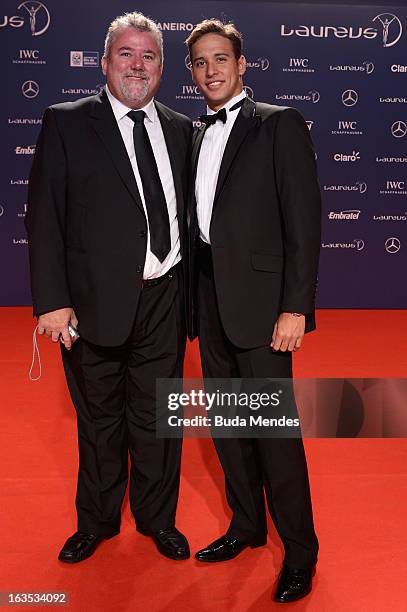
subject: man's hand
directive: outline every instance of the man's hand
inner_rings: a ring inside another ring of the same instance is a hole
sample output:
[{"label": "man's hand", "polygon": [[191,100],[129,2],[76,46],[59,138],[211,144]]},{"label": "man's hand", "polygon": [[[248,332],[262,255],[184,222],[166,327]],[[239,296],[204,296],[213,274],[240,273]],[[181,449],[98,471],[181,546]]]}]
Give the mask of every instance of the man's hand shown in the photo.
[{"label": "man's hand", "polygon": [[53,342],[58,342],[61,336],[66,349],[71,350],[72,342],[68,329],[68,322],[71,321],[71,323],[76,329],[78,321],[72,308],[63,308],[49,312],[39,316],[38,321],[38,332],[40,335],[44,334],[51,338]]},{"label": "man's hand", "polygon": [[305,315],[295,316],[290,313],[282,312],[276,322],[274,327],[271,346],[274,351],[297,351],[301,346],[305,330]]}]

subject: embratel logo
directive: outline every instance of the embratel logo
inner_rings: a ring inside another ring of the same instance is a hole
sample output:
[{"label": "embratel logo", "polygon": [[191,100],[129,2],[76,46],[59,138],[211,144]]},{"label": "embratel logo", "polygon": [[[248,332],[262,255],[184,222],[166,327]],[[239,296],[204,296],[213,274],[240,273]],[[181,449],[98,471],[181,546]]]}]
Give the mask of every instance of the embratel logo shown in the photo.
[{"label": "embratel logo", "polygon": [[336,129],[331,131],[332,134],[337,135],[362,135],[363,131],[358,128],[358,121],[340,120]]},{"label": "embratel logo", "polygon": [[194,26],[192,23],[178,22],[158,22],[157,25],[160,30],[165,31],[187,31],[189,32],[193,30]]},{"label": "embratel logo", "polygon": [[70,67],[99,67],[100,63],[99,58],[99,51],[70,51]]},{"label": "embratel logo", "polygon": [[12,62],[14,64],[27,64],[46,65],[47,61],[40,58],[40,51],[36,49],[20,49],[19,51],[18,58],[13,59]]},{"label": "embratel logo", "polygon": [[367,192],[368,186],[366,182],[358,181],[352,185],[344,185],[340,184],[326,185],[323,186],[324,191],[341,192],[357,192],[363,194]]},{"label": "embratel logo", "polygon": [[198,100],[200,101],[204,99],[199,89],[196,85],[192,84],[188,84],[186,85],[182,85],[182,93],[177,95],[176,98],[178,100]]},{"label": "embratel logo", "polygon": [[253,69],[257,69],[263,71],[264,71],[268,70],[270,66],[270,62],[268,58],[261,57],[254,60],[247,60],[247,67]]},{"label": "embratel logo", "polygon": [[282,68],[282,72],[293,72],[310,73],[314,73],[315,69],[309,65],[309,58],[298,58],[290,57],[289,60],[288,66]]},{"label": "embratel logo", "polygon": [[391,127],[391,132],[394,138],[401,138],[407,135],[407,125],[404,121],[398,120],[393,123]]},{"label": "embratel logo", "polygon": [[328,216],[329,220],[340,220],[349,221],[358,220],[360,215],[361,211],[357,209],[348,209],[350,210],[345,210],[337,212],[332,211],[328,213]]},{"label": "embratel logo", "polygon": [[359,151],[355,151],[353,150],[351,154],[349,154],[337,153],[333,154],[333,159],[338,162],[355,162],[360,160],[360,153]]},{"label": "embratel logo", "polygon": [[350,107],[356,105],[358,101],[358,94],[354,89],[349,89],[342,92],[341,98],[342,102],[345,106]]},{"label": "embratel logo", "polygon": [[379,191],[380,195],[407,195],[406,185],[406,181],[402,180],[387,180],[384,188]]},{"label": "embratel logo", "polygon": [[32,80],[28,80],[23,83],[21,89],[22,93],[26,98],[31,99],[36,97],[39,93],[40,89],[38,83]]},{"label": "embratel logo", "polygon": [[276,100],[293,101],[301,101],[315,103],[313,104],[320,102],[320,93],[317,91],[310,91],[306,94],[276,94],[275,97]]},{"label": "embratel logo", "polygon": [[362,251],[365,246],[364,240],[360,239],[355,239],[351,242],[346,242],[342,243],[334,242],[336,243],[330,242],[326,243],[322,242],[322,248],[331,249],[342,249],[358,251]]},{"label": "embratel logo", "polygon": [[326,39],[333,38],[345,40],[362,39],[368,40],[377,39],[382,40],[383,47],[391,47],[398,43],[403,33],[403,28],[401,20],[395,15],[390,13],[382,13],[375,16],[372,20],[376,27],[328,25],[309,25],[289,26],[285,24],[281,24],[280,31],[280,35],[286,37],[296,36],[304,38],[313,38]]},{"label": "embratel logo", "polygon": [[400,249],[401,247],[401,243],[398,237],[389,237],[385,242],[385,249],[389,254],[393,254],[397,253]]},{"label": "embratel logo", "polygon": [[45,33],[48,29],[51,21],[50,14],[47,7],[41,2],[34,0],[25,1],[18,5],[17,9],[22,14],[18,15],[8,16],[3,16],[0,27],[6,27],[19,28],[23,27],[26,22],[29,26],[32,36],[39,36]]},{"label": "embratel logo", "polygon": [[36,145],[30,145],[26,146],[16,146],[15,149],[15,154],[18,155],[33,155],[35,152]]}]

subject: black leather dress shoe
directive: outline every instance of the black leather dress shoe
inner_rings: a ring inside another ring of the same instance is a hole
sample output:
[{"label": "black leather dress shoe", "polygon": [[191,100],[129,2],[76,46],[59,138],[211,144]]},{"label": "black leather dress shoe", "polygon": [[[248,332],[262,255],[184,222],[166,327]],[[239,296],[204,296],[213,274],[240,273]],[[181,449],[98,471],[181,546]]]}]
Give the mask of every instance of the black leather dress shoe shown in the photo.
[{"label": "black leather dress shoe", "polygon": [[170,527],[166,529],[156,531],[143,528],[138,526],[137,531],[144,535],[152,537],[159,552],[168,558],[175,560],[184,560],[190,558],[190,551],[188,542],[185,536],[178,530],[174,527]]},{"label": "black leather dress shoe", "polygon": [[266,544],[266,537],[250,542],[243,542],[227,534],[209,544],[206,548],[202,549],[195,554],[195,558],[199,561],[206,562],[219,562],[232,559],[239,555],[243,550],[249,546],[252,548],[260,547]]},{"label": "black leather dress shoe", "polygon": [[309,594],[312,588],[312,577],[315,573],[315,567],[308,569],[294,569],[283,565],[274,597],[274,601],[282,603],[288,603],[302,598]]},{"label": "black leather dress shoe", "polygon": [[78,531],[69,538],[65,543],[59,554],[58,559],[63,562],[68,563],[77,563],[90,557],[94,553],[97,546],[102,540],[112,538],[120,532],[118,531],[107,537],[99,536],[92,534],[88,534]]}]

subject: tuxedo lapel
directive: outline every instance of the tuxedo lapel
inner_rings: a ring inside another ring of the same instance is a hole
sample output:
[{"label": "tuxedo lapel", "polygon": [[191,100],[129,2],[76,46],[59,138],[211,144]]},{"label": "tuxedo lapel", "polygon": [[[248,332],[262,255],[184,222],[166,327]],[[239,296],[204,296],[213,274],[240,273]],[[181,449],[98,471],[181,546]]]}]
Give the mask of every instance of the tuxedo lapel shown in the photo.
[{"label": "tuxedo lapel", "polygon": [[205,125],[204,125],[196,131],[194,135],[192,150],[191,162],[192,174],[192,183],[195,187],[195,182],[198,162],[199,154],[205,132]]},{"label": "tuxedo lapel", "polygon": [[140,209],[144,212],[142,202],[132,167],[119,129],[106,94],[104,90],[96,99],[90,116],[94,128],[110,156],[121,178]]},{"label": "tuxedo lapel", "polygon": [[183,166],[183,154],[180,146],[181,142],[173,117],[163,105],[156,101],[155,104],[163,132],[171,167],[176,197],[177,210],[180,228],[180,222],[183,217],[184,201],[181,171],[180,170]]},{"label": "tuxedo lapel", "polygon": [[231,165],[240,147],[251,128],[257,123],[258,119],[255,115],[255,104],[250,98],[246,98],[236,119],[226,145],[221,164],[214,199],[214,207],[226,180]]}]

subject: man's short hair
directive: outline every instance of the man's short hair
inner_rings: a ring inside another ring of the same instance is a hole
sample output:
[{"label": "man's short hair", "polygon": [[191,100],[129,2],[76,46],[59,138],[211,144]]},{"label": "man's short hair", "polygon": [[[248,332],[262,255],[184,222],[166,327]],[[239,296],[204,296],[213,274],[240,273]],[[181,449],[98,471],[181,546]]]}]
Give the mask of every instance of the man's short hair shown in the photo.
[{"label": "man's short hair", "polygon": [[217,34],[226,38],[231,42],[235,56],[237,60],[241,57],[242,52],[243,38],[241,33],[237,29],[233,23],[224,24],[223,22],[217,19],[206,19],[195,26],[195,27],[185,41],[188,47],[190,58],[192,61],[192,54],[191,56],[192,47],[200,38],[207,34]]},{"label": "man's short hair", "polygon": [[129,28],[133,28],[140,32],[150,32],[155,37],[160,53],[161,64],[163,61],[163,41],[162,32],[154,21],[139,12],[132,12],[119,16],[111,22],[106,35],[104,47],[104,57],[108,58],[110,53],[111,47],[118,34],[123,30]]}]

